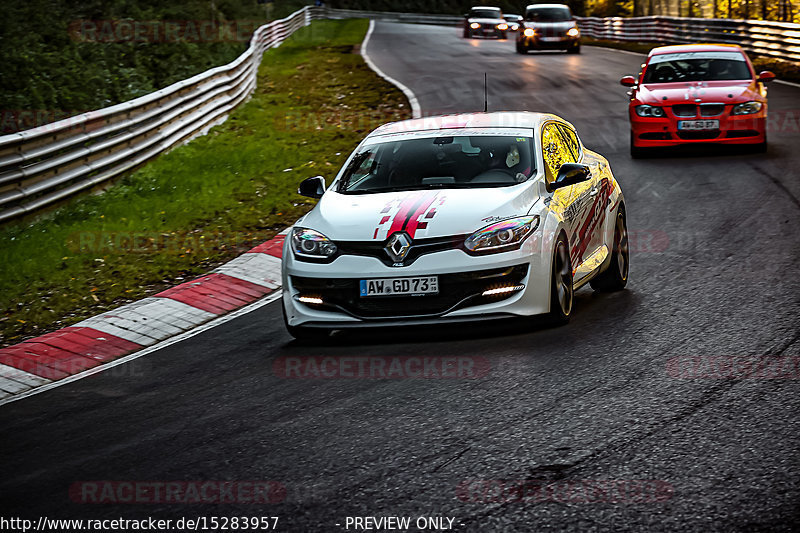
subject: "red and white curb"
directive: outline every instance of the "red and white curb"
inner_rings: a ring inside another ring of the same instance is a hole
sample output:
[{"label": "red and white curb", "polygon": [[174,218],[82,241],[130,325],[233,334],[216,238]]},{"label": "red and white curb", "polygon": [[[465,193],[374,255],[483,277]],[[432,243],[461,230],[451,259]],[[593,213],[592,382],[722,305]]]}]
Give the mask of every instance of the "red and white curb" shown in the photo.
[{"label": "red and white curb", "polygon": [[6,348],[0,348],[0,405],[30,394],[38,389],[50,387],[58,382],[117,361],[121,362],[129,355],[172,338],[178,339],[181,335],[232,311],[244,308],[279,290],[282,248],[288,228],[275,237],[201,277],[181,284],[154,295],[93,317],[76,324]]}]

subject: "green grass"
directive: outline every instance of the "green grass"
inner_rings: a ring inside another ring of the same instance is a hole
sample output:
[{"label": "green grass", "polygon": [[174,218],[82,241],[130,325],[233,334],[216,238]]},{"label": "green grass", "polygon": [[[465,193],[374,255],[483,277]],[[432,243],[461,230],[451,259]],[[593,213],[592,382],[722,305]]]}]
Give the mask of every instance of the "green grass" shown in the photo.
[{"label": "green grass", "polygon": [[[779,79],[796,82],[800,82],[800,64],[794,62],[748,54],[757,72],[768,70],[774,72]],[[586,37],[582,37],[582,44],[590,46],[599,46],[637,52],[647,54],[652,48],[665,45],[665,43],[639,42],[625,42],[606,40],[594,39]],[[630,73],[633,75],[637,73]]]},{"label": "green grass", "polygon": [[0,307],[0,343],[6,345],[68,325],[131,300],[138,299],[202,273],[269,238],[310,209],[314,202],[296,195],[297,183],[307,177],[320,174],[330,179],[365,133],[385,121],[409,118],[410,112],[403,94],[373,73],[356,51],[368,28],[366,20],[318,21],[296,33],[280,47],[265,54],[259,73],[258,87],[251,100],[237,109],[226,122],[209,133],[158,158],[120,181],[101,194],[80,198],[33,223],[17,223],[0,228]]}]

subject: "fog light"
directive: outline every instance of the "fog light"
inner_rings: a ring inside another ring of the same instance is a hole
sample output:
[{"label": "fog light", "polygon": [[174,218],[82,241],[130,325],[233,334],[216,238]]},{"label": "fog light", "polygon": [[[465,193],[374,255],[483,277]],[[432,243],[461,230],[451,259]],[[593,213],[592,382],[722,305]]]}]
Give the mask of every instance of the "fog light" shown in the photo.
[{"label": "fog light", "polygon": [[317,297],[304,296],[300,296],[298,299],[301,303],[319,305],[323,304],[323,300],[321,298]]},{"label": "fog light", "polygon": [[487,290],[482,293],[482,296],[490,296],[509,293],[519,291],[525,288],[525,284],[520,284],[520,285],[501,287]]}]

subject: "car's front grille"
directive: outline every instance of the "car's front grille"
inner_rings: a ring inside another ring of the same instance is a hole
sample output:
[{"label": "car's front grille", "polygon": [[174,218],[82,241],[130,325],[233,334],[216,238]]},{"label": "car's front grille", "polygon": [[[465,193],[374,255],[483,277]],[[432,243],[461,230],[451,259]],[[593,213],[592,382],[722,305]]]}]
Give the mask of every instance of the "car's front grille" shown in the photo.
[{"label": "car's front grille", "polygon": [[[422,255],[453,249],[460,249],[468,235],[462,235],[437,238],[419,239],[413,241],[402,263],[405,267],[411,264]],[[339,255],[351,255],[373,257],[378,259],[388,266],[393,266],[394,262],[385,251],[386,241],[336,241]]]},{"label": "car's front grille", "polygon": [[718,116],[722,114],[725,110],[725,104],[714,104],[711,103],[707,104],[700,104],[700,114],[705,117]]},{"label": "car's front grille", "polygon": [[677,132],[678,137],[685,140],[704,140],[713,139],[718,138],[721,132],[718,130],[696,131],[691,131],[681,130]]},{"label": "car's front grille", "polygon": [[639,135],[639,138],[645,140],[668,140],[672,138],[669,132],[646,132]]},{"label": "car's front grille", "polygon": [[697,116],[697,106],[693,104],[680,104],[672,106],[672,110],[674,115],[680,117],[693,117]]},{"label": "car's front grille", "polygon": [[520,284],[527,274],[528,264],[518,266],[459,273],[439,275],[438,284],[439,293],[434,295],[410,296],[381,296],[361,297],[359,287],[361,278],[339,278],[333,279],[292,276],[291,280],[294,288],[302,296],[312,296],[323,299],[323,304],[312,304],[316,309],[341,310],[359,318],[370,319],[434,316],[459,308],[495,302],[512,296],[516,292],[510,292],[489,296],[482,296],[483,292],[495,288]]}]

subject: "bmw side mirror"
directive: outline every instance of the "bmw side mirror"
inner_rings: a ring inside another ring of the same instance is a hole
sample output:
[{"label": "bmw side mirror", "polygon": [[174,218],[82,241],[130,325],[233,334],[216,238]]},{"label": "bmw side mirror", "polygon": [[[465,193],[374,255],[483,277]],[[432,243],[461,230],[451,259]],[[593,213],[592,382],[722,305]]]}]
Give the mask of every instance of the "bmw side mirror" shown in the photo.
[{"label": "bmw side mirror", "polygon": [[770,71],[763,71],[758,74],[758,76],[757,80],[760,82],[765,83],[773,81],[776,77],[774,73]]},{"label": "bmw side mirror", "polygon": [[636,85],[637,83],[636,78],[633,76],[625,76],[620,80],[620,84],[627,87],[632,87]]},{"label": "bmw side mirror", "polygon": [[325,191],[325,178],[321,176],[315,176],[304,180],[300,183],[297,193],[303,196],[317,199],[322,197]]},{"label": "bmw side mirror", "polygon": [[590,170],[588,166],[576,163],[563,163],[560,167],[556,178],[551,187],[553,190],[583,182],[589,180],[590,176]]}]

